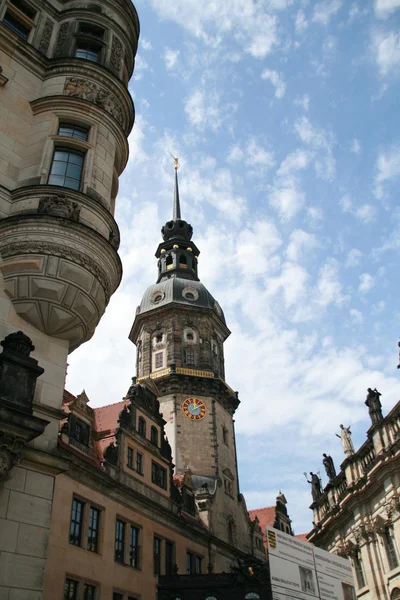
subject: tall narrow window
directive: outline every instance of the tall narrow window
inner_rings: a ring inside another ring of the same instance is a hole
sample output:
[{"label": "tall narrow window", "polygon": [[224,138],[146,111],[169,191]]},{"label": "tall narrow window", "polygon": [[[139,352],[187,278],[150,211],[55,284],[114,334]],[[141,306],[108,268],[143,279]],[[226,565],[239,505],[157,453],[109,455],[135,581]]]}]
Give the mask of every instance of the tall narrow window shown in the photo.
[{"label": "tall narrow window", "polygon": [[97,600],[97,596],[96,592],[97,590],[96,586],[85,583],[84,586],[83,600]]},{"label": "tall narrow window", "polygon": [[64,595],[63,600],[77,600],[78,598],[78,582],[71,579],[66,579],[64,586]]},{"label": "tall narrow window", "polygon": [[69,542],[74,545],[79,546],[81,545],[82,533],[83,518],[84,508],[84,503],[74,498],[72,504],[71,516],[70,525]]},{"label": "tall narrow window", "polygon": [[354,555],[353,559],[354,567],[356,575],[357,584],[358,588],[362,588],[366,585],[365,580],[363,569],[362,562],[359,552],[358,552]]},{"label": "tall narrow window", "polygon": [[125,563],[124,562],[124,551],[125,529],[125,523],[117,518],[116,522],[115,539],[115,561],[121,564]]},{"label": "tall narrow window", "polygon": [[195,363],[195,354],[193,350],[189,349],[188,348],[185,352],[185,363],[189,365],[194,365]]},{"label": "tall narrow window", "polygon": [[194,570],[195,574],[201,574],[202,564],[202,558],[198,556],[195,556],[195,561]]},{"label": "tall narrow window", "polygon": [[2,20],[3,24],[24,40],[28,39],[30,32],[34,25],[33,20],[37,12],[27,4],[19,0],[15,0],[7,2],[7,9]]},{"label": "tall narrow window", "polygon": [[92,506],[91,505],[89,513],[88,541],[88,550],[94,552],[98,552],[99,540],[100,518],[100,510]]},{"label": "tall narrow window", "polygon": [[146,422],[144,418],[143,417],[139,417],[138,422],[138,432],[140,436],[146,437]]},{"label": "tall narrow window", "polygon": [[161,565],[161,539],[155,536],[153,540],[153,571],[155,575],[160,575]]},{"label": "tall narrow window", "polygon": [[132,448],[128,447],[127,452],[127,467],[131,469],[133,469],[133,462],[134,452]]},{"label": "tall narrow window", "polygon": [[151,429],[151,443],[157,446],[158,446],[158,431],[156,427],[152,426]]},{"label": "tall narrow window", "polygon": [[152,462],[152,483],[153,483],[160,487],[164,489],[166,489],[167,485],[166,484],[166,469],[162,467],[158,463]]},{"label": "tall narrow window", "polygon": [[66,148],[56,148],[53,157],[48,183],[51,185],[55,185],[78,190],[80,186],[84,159],[84,154],[80,152]]},{"label": "tall narrow window", "polygon": [[188,575],[192,574],[192,567],[193,559],[193,555],[191,552],[187,552],[186,557],[186,572]]},{"label": "tall narrow window", "polygon": [[130,526],[129,549],[129,564],[134,567],[139,568],[140,564],[140,558],[139,535],[139,528],[132,525]]},{"label": "tall narrow window", "polygon": [[159,369],[163,367],[163,352],[157,352],[155,355],[155,360],[154,365],[155,363],[155,369]]},{"label": "tall narrow window", "polygon": [[399,564],[398,561],[397,553],[394,540],[389,527],[386,527],[384,534],[387,557],[390,570],[397,568]]},{"label": "tall narrow window", "polygon": [[174,556],[175,552],[174,543],[170,541],[165,541],[165,574],[168,575],[172,575],[174,570]]},{"label": "tall narrow window", "polygon": [[137,452],[136,453],[136,469],[137,473],[143,475],[143,455]]}]

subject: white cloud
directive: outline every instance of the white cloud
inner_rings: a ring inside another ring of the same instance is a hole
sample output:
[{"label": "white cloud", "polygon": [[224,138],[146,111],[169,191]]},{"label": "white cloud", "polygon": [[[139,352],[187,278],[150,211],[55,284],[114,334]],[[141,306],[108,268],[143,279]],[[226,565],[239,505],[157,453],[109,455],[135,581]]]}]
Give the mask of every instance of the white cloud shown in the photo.
[{"label": "white cloud", "polygon": [[349,213],[364,223],[368,223],[374,220],[376,217],[377,210],[376,207],[370,204],[364,204],[360,206],[356,207],[353,202],[349,195],[344,195],[340,200],[340,204],[344,213]]},{"label": "white cloud", "polygon": [[386,77],[393,71],[397,70],[400,66],[400,33],[393,31],[389,32],[375,31],[372,38],[372,47],[375,60],[380,72],[381,76]]},{"label": "white cloud", "polygon": [[361,145],[358,139],[354,138],[352,141],[350,149],[352,153],[356,154],[356,155],[360,154],[362,150]]},{"label": "white cloud", "polygon": [[400,0],[375,0],[374,7],[376,15],[380,18],[385,18],[389,16],[398,9],[400,8]]},{"label": "white cloud", "polygon": [[339,11],[342,5],[341,0],[325,0],[325,1],[317,3],[314,8],[312,21],[326,26],[334,15]]},{"label": "white cloud", "polygon": [[287,257],[290,261],[297,262],[301,258],[305,251],[318,247],[319,244],[315,235],[302,230],[296,229],[291,233],[289,243],[286,252]]},{"label": "white cloud", "polygon": [[153,49],[152,45],[150,41],[142,37],[140,37],[140,46],[145,50],[151,50]]},{"label": "white cloud", "polygon": [[383,184],[398,178],[400,175],[400,145],[392,146],[387,149],[380,152],[376,162],[376,169],[377,173],[375,179],[375,194],[377,198],[383,198]]},{"label": "white cloud", "polygon": [[286,90],[286,85],[281,74],[274,70],[264,69],[261,76],[263,80],[267,80],[271,82],[275,89],[275,97],[278,99],[282,98],[285,94]]},{"label": "white cloud", "polygon": [[176,0],[172,3],[167,0],[152,0],[152,6],[162,18],[174,21],[211,47],[216,48],[226,39],[234,40],[243,52],[247,53],[256,58],[265,58],[278,44],[278,24],[276,16],[270,14],[269,8],[285,7],[290,3],[283,0],[276,0],[271,4],[248,2],[233,0],[218,3],[214,2],[199,3],[198,0]]},{"label": "white cloud", "polygon": [[347,268],[352,267],[358,266],[360,262],[360,259],[362,255],[361,251],[355,248],[352,248],[348,253],[345,265]]},{"label": "white cloud", "polygon": [[311,154],[301,149],[297,149],[297,150],[287,155],[285,159],[282,161],[280,166],[277,172],[277,175],[284,176],[297,171],[307,168],[308,165],[311,159]]},{"label": "white cloud", "polygon": [[314,206],[310,206],[308,207],[307,208],[307,215],[312,219],[316,221],[321,221],[323,218],[323,212],[321,208],[319,207]]},{"label": "white cloud", "polygon": [[335,177],[336,169],[336,162],[333,156],[333,144],[334,140],[333,135],[321,129],[314,128],[307,116],[303,116],[295,122],[294,127],[295,131],[303,142],[316,150],[324,150],[324,152],[319,152],[315,153],[315,171],[318,177],[330,181]]},{"label": "white cloud", "polygon": [[359,324],[363,322],[364,318],[363,319],[363,315],[360,310],[355,309],[351,309],[350,311],[350,315],[354,323],[358,323]]},{"label": "white cloud", "polygon": [[303,10],[299,10],[296,15],[295,23],[295,27],[296,33],[300,34],[304,32],[307,28],[308,26],[308,22],[306,18]]},{"label": "white cloud", "polygon": [[135,164],[140,164],[144,162],[148,159],[148,156],[144,149],[145,133],[144,133],[147,123],[143,116],[138,115],[135,120],[135,124],[133,129],[129,136],[128,140],[129,146],[129,153],[128,168]]},{"label": "white cloud", "polygon": [[227,157],[227,161],[231,163],[237,162],[243,159],[244,155],[243,151],[240,146],[236,145],[235,145],[230,148],[230,149],[229,153]]},{"label": "white cloud", "polygon": [[178,61],[179,56],[180,52],[179,50],[173,50],[169,48],[166,48],[164,52],[164,59],[167,70],[171,70],[174,69]]},{"label": "white cloud", "polygon": [[359,279],[360,283],[358,289],[361,293],[366,293],[371,290],[374,286],[375,285],[375,281],[374,277],[367,273],[364,273],[359,276]]},{"label": "white cloud", "polygon": [[293,218],[297,214],[304,204],[305,200],[305,194],[298,188],[298,183],[294,177],[288,177],[284,178],[277,178],[268,195],[269,201],[271,205],[278,213],[282,221],[287,221]]},{"label": "white cloud", "polygon": [[206,93],[198,89],[194,91],[186,101],[185,106],[185,112],[191,124],[200,130],[204,130],[205,128],[209,128],[215,131],[221,126],[222,120],[219,98],[219,96],[210,92]]},{"label": "white cloud", "polygon": [[265,149],[262,145],[257,142],[255,138],[250,138],[247,143],[242,148],[236,144],[230,148],[229,153],[226,160],[231,163],[235,163],[240,161],[247,166],[250,167],[250,173],[262,176],[265,172],[275,164],[273,152]]},{"label": "white cloud", "polygon": [[305,94],[302,96],[297,95],[293,103],[297,106],[299,106],[304,109],[302,110],[308,111],[309,107],[310,100],[309,95]]}]

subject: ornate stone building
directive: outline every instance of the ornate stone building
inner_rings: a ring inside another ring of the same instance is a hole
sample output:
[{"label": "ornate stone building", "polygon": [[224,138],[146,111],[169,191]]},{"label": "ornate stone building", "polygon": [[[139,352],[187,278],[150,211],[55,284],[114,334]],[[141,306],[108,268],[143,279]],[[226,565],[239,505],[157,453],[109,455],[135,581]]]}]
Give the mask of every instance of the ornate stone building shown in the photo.
[{"label": "ornate stone building", "polygon": [[383,419],[378,391],[368,389],[367,403],[372,423],[367,433],[367,439],[356,452],[353,447],[350,428],[341,426],[340,436],[346,457],[337,475],[332,463],[326,469],[330,480],[324,489],[313,489],[313,528],[307,537],[310,542],[322,548],[349,558],[352,564],[358,597],[370,600],[394,600],[400,597],[400,413],[400,401]]},{"label": "ornate stone building", "polygon": [[58,448],[59,421],[65,416],[61,409],[68,353],[90,338],[121,278],[122,270],[118,255],[119,231],[113,216],[119,176],[128,159],[127,137],[134,123],[134,105],[126,87],[133,72],[139,33],[138,17],[130,0],[108,0],[83,2],[76,0],[0,0],[0,339],[4,340],[0,363],[0,598],[37,600],[42,599],[51,515],[54,507],[55,479],[70,467]]}]

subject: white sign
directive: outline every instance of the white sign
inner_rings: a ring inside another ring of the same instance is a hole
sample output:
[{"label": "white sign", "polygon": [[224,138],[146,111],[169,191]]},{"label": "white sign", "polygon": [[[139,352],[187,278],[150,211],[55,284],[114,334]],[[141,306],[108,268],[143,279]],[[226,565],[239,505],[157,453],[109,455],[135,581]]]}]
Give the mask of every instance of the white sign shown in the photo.
[{"label": "white sign", "polygon": [[273,600],[356,600],[351,567],[349,561],[320,549],[310,544],[273,528],[267,527],[267,539]]}]

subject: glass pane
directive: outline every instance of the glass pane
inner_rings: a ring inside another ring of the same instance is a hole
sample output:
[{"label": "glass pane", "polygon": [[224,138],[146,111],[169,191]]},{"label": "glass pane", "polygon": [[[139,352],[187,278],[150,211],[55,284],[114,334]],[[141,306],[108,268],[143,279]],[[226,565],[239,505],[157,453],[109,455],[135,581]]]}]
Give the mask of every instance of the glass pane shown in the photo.
[{"label": "glass pane", "polygon": [[69,189],[79,190],[80,183],[81,182],[74,179],[66,178],[65,177],[64,187],[71,188]]},{"label": "glass pane", "polygon": [[51,174],[54,175],[64,175],[66,171],[67,163],[58,161],[54,161],[51,168]]},{"label": "glass pane", "polygon": [[75,153],[70,153],[69,158],[69,162],[78,165],[82,165],[83,163],[83,155]]},{"label": "glass pane", "polygon": [[72,178],[78,180],[80,180],[81,168],[82,167],[74,164],[69,164],[67,168],[66,175],[67,177]]},{"label": "glass pane", "polygon": [[61,125],[60,125],[58,133],[58,135],[63,136],[71,137],[73,133],[73,131],[72,127]]},{"label": "glass pane", "polygon": [[51,175],[48,182],[51,185],[64,186],[64,178],[63,176],[59,176]]},{"label": "glass pane", "polygon": [[69,153],[66,151],[60,150],[56,150],[54,154],[54,161],[62,161],[66,162],[68,161]]}]

